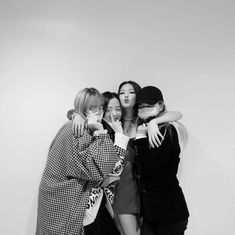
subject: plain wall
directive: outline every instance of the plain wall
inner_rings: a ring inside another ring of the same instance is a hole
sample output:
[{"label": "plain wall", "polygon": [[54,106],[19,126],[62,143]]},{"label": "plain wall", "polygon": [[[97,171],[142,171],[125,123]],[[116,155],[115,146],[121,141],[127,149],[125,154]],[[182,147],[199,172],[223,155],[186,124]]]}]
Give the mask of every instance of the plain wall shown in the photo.
[{"label": "plain wall", "polygon": [[9,235],[32,235],[35,231],[38,187],[46,160],[48,148],[53,137],[66,120],[67,111],[73,107],[74,98],[80,89],[91,86],[98,88],[102,92],[107,90],[116,91],[120,82],[127,80],[134,80],[142,86],[151,85],[160,87],[164,93],[166,104],[169,110],[180,110],[183,114],[182,121],[188,129],[189,141],[181,160],[179,178],[187,200],[191,216],[186,234],[191,235],[232,235],[235,230],[235,153],[234,135],[235,131],[234,117],[235,111],[235,4],[234,0],[162,1],[115,1],[109,0],[105,1],[53,0],[29,1],[8,0],[0,2],[0,106],[1,110],[0,123],[0,152],[1,156],[0,171],[0,234]]}]

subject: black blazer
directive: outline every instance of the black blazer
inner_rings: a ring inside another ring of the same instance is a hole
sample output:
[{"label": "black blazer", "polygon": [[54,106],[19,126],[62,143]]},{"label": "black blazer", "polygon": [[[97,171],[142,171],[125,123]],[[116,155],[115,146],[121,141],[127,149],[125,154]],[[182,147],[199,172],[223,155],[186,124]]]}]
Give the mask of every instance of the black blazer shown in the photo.
[{"label": "black blazer", "polygon": [[168,123],[160,126],[160,132],[164,135],[164,139],[160,147],[149,148],[148,138],[136,139],[134,143],[137,152],[135,166],[136,166],[135,171],[139,172],[139,176],[140,180],[139,187],[142,211],[144,219],[151,221],[176,222],[184,220],[190,217],[184,196],[176,175],[177,174],[179,161],[180,149],[177,132],[175,128],[172,124]]}]

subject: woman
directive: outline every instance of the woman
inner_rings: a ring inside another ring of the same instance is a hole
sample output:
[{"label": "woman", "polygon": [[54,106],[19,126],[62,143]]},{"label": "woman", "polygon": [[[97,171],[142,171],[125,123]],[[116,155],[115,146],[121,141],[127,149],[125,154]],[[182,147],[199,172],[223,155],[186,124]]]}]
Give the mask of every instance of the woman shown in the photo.
[{"label": "woman", "polygon": [[[140,211],[139,196],[137,192],[137,188],[135,180],[133,178],[132,170],[133,164],[135,157],[135,152],[133,144],[133,141],[136,135],[137,125],[137,118],[136,97],[141,89],[141,87],[136,82],[132,81],[125,81],[119,85],[118,93],[123,112],[122,121],[124,133],[130,137],[130,142],[129,140],[127,155],[125,158],[125,163],[121,178],[117,186],[116,191],[114,202],[114,210],[118,215],[118,216],[124,235],[140,235],[140,220],[138,219],[140,216]],[[159,146],[160,142],[163,137],[161,133],[159,132],[157,124],[162,122],[178,120],[182,115],[178,112],[165,112],[163,116],[153,119],[150,123],[148,128],[149,138],[149,142],[152,147]]]},{"label": "woman", "polygon": [[141,88],[138,84],[132,81],[130,81],[121,83],[118,90],[118,94],[122,108],[123,114],[121,119],[124,133],[130,137],[130,140],[128,145],[127,154],[125,158],[125,162],[123,171],[119,182],[116,188],[116,190],[113,207],[115,212],[118,216],[119,221],[124,235],[135,235],[139,234],[139,227],[140,227],[138,219],[139,211],[139,198],[138,198],[136,185],[132,175],[132,165],[135,156],[135,152],[133,146],[133,139],[135,136],[137,125],[136,127],[137,115],[135,108],[134,110],[136,95]]},{"label": "woman", "polygon": [[[88,129],[85,130],[83,136],[77,137],[73,135],[71,121],[66,122],[59,131],[50,145],[47,162],[45,168],[40,185],[39,190],[38,202],[37,235],[47,235],[84,234],[84,229],[86,235],[100,234],[119,234],[117,229],[105,206],[107,195],[105,191],[109,189],[106,182],[107,179],[118,170],[120,158],[117,153],[121,156],[125,156],[125,150],[118,144],[115,146],[101,123],[103,115],[104,100],[100,93],[94,88],[85,88],[78,93],[74,102],[74,106],[77,113],[82,117],[87,120]],[[122,143],[122,134],[120,133],[118,142]]]},{"label": "woman", "polygon": [[[104,98],[104,113],[102,121],[102,123],[105,129],[107,129],[108,133],[110,137],[114,143],[118,140],[117,135],[121,135],[118,133],[123,133],[123,129],[120,121],[122,116],[122,111],[119,99],[117,94],[116,93],[107,91],[108,92],[101,93]],[[78,126],[81,128],[75,128],[76,130],[81,132],[81,136],[83,132],[84,131],[79,129],[83,128],[82,122],[83,123],[84,123],[80,116],[76,114],[75,122],[78,121]],[[111,209],[111,214],[121,234],[122,234],[122,231],[118,221],[118,219]],[[118,172],[115,172],[115,177],[119,176],[115,179],[118,180],[121,173],[123,169],[124,162],[124,158],[122,158],[122,163],[121,167],[120,167]],[[75,110],[69,110],[67,114],[67,117],[71,120],[75,113]],[[113,184],[109,185],[109,190],[110,188],[111,192],[115,193],[115,188],[116,182],[115,180],[115,184]],[[128,141],[130,137],[124,136],[121,137],[124,138]]]},{"label": "woman", "polygon": [[[180,135],[181,133],[185,134],[187,132],[179,132],[178,125],[176,126],[172,123],[166,122],[159,125],[160,131],[164,138],[162,142],[158,148],[149,148],[149,143],[147,137],[147,126],[150,120],[160,116],[165,112],[165,105],[161,91],[155,87],[149,86],[142,89],[137,96],[138,115],[142,123],[138,128],[134,144],[136,147],[137,153],[135,161],[137,166],[135,172],[138,176],[139,180],[139,187],[141,203],[141,207],[143,218],[143,223],[141,229],[141,235],[183,235],[187,226],[189,214],[185,199],[177,178],[178,165],[180,160],[179,156],[183,146],[180,146]],[[183,135],[181,139],[187,139]]]},{"label": "woman", "polygon": [[[119,125],[114,124],[116,123],[120,124],[122,123],[120,122],[122,115],[122,110],[120,102],[117,94],[113,92],[108,92],[108,91],[101,94],[103,95],[105,102],[105,110],[103,120],[103,124],[106,128],[112,140],[113,138],[113,141],[115,137],[115,133],[119,127]],[[119,221],[116,213],[114,213],[114,220],[121,234],[123,234],[123,232]],[[123,133],[123,129],[121,124],[121,126],[122,133]],[[124,166],[124,162],[123,160],[123,164]]]}]

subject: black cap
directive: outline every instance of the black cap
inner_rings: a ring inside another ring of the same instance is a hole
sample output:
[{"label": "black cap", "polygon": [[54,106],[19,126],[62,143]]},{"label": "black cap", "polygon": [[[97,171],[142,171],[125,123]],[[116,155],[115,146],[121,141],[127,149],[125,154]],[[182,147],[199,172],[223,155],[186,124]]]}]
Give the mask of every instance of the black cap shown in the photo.
[{"label": "black cap", "polygon": [[144,103],[152,105],[156,104],[157,102],[164,101],[162,93],[159,88],[151,86],[147,86],[143,88],[142,88],[138,94],[137,93],[136,103],[137,105],[141,103]]}]

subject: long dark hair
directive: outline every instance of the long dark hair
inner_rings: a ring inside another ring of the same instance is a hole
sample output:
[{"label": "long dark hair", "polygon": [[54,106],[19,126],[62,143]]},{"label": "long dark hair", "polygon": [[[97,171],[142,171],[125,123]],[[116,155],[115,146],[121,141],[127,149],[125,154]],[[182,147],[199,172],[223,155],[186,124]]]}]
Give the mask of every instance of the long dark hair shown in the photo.
[{"label": "long dark hair", "polygon": [[104,112],[106,112],[108,105],[111,99],[116,98],[120,103],[117,93],[113,92],[105,91],[107,92],[103,92],[102,95],[104,98]]},{"label": "long dark hair", "polygon": [[[120,84],[118,90],[118,98],[120,95],[120,91],[123,85],[124,86],[126,84],[130,84],[132,85],[136,95],[137,97],[137,95],[141,89],[141,86],[137,83],[131,80],[127,81],[125,81]],[[136,114],[138,114],[138,110],[136,104],[134,107],[134,115],[135,119],[134,121],[135,121],[138,115]]]}]

